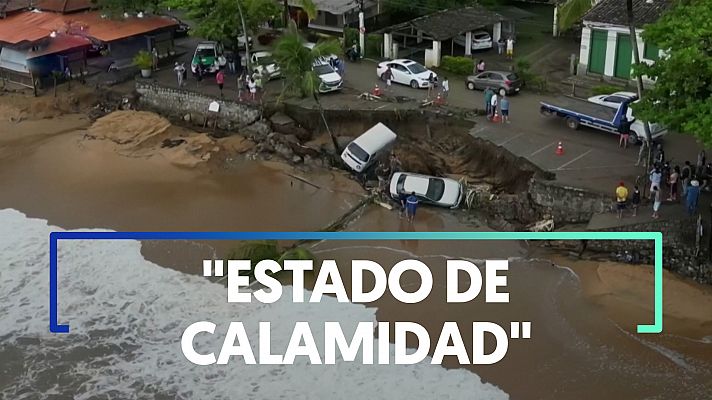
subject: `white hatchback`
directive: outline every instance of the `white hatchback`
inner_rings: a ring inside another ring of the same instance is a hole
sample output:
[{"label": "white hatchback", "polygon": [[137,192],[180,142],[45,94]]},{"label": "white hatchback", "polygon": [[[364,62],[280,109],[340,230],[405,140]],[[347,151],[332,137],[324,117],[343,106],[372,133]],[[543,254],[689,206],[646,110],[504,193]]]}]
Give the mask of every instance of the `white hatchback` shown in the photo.
[{"label": "white hatchback", "polygon": [[398,83],[411,86],[413,88],[427,88],[430,74],[437,83],[437,74],[415,61],[407,59],[396,59],[382,62],[377,65],[377,75],[380,79],[385,80],[385,73],[390,66],[392,74],[392,81]]},{"label": "white hatchback", "polygon": [[[480,50],[491,49],[493,46],[493,41],[491,36],[488,32],[484,31],[474,31],[471,35],[471,50]],[[466,34],[461,34],[463,35],[457,36],[453,39],[454,43],[464,47],[466,39]]]},{"label": "white hatchback", "polygon": [[405,172],[396,172],[391,179],[389,190],[392,197],[398,202],[402,194],[406,196],[414,193],[422,202],[443,207],[456,208],[462,200],[464,193],[462,185],[454,179],[429,176]]}]

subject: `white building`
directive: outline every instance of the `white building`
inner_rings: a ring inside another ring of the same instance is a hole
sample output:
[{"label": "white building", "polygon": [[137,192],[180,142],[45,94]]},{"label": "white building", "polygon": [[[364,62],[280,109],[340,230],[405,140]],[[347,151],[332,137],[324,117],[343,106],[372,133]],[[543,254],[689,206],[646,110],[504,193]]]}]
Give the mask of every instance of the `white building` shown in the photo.
[{"label": "white building", "polygon": [[[598,75],[606,79],[618,79],[627,80],[631,79],[632,52],[625,0],[603,0],[592,8],[583,18],[583,25],[580,48],[578,75]],[[654,43],[645,43],[641,37],[645,25],[656,21],[672,5],[672,0],[633,0],[633,11],[639,54],[642,62],[653,63],[661,56],[662,52]]]}]

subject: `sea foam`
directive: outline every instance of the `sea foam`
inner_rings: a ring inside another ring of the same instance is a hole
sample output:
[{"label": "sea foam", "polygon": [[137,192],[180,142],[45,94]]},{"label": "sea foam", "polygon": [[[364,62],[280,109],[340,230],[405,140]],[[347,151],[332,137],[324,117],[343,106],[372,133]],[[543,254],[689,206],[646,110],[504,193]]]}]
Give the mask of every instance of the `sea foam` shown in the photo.
[{"label": "sea foam", "polygon": [[[59,241],[59,323],[70,323],[71,334],[53,334],[48,331],[48,238],[51,231],[60,230],[39,219],[30,219],[16,210],[0,210],[0,352],[15,355],[14,368],[0,368],[0,398],[27,399],[67,398],[76,400],[165,398],[170,399],[479,399],[509,399],[508,395],[494,385],[482,382],[476,374],[462,369],[447,370],[438,365],[431,365],[429,358],[417,365],[365,365],[343,361],[329,366],[308,364],[303,356],[292,366],[246,365],[236,357],[228,365],[196,366],[188,362],[181,353],[180,336],[187,326],[195,321],[208,320],[218,324],[217,334],[196,336],[197,350],[218,352],[229,321],[243,321],[252,343],[257,343],[256,330],[259,321],[272,321],[273,349],[286,349],[290,334],[296,321],[309,321],[318,345],[325,321],[340,321],[347,338],[354,331],[358,321],[376,321],[376,309],[326,298],[319,304],[295,304],[288,300],[270,304],[227,304],[225,287],[200,277],[161,267],[144,259],[140,253],[141,243],[134,241]],[[285,288],[283,299],[291,299],[289,288]]]}]

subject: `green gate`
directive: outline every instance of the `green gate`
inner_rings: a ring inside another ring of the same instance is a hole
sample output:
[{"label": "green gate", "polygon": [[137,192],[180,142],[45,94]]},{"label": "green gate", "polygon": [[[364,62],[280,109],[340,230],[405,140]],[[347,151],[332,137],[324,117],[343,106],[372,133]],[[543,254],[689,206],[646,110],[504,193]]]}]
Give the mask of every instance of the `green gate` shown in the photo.
[{"label": "green gate", "polygon": [[616,53],[616,59],[614,71],[614,76],[620,78],[627,79],[631,79],[631,71],[632,49],[630,39],[630,35],[624,34],[620,34],[617,36]]},{"label": "green gate", "polygon": [[607,38],[608,34],[607,31],[599,30],[592,30],[590,48],[588,71],[592,73],[600,74],[604,74],[606,58]]}]

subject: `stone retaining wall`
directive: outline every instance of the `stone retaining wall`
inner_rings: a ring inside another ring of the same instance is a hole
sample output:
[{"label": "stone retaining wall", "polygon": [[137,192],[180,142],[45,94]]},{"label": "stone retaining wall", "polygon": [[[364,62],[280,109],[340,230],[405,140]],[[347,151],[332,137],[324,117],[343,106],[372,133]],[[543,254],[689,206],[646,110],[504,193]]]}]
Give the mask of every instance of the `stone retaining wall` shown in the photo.
[{"label": "stone retaining wall", "polygon": [[136,84],[136,91],[140,94],[139,102],[141,106],[158,112],[163,115],[170,117],[186,119],[198,125],[203,125],[205,117],[213,118],[214,114],[207,112],[210,102],[217,101],[220,105],[220,109],[217,115],[217,127],[226,130],[231,130],[251,125],[261,118],[261,110],[256,106],[218,99],[192,91],[162,86],[152,82],[138,80]]}]

